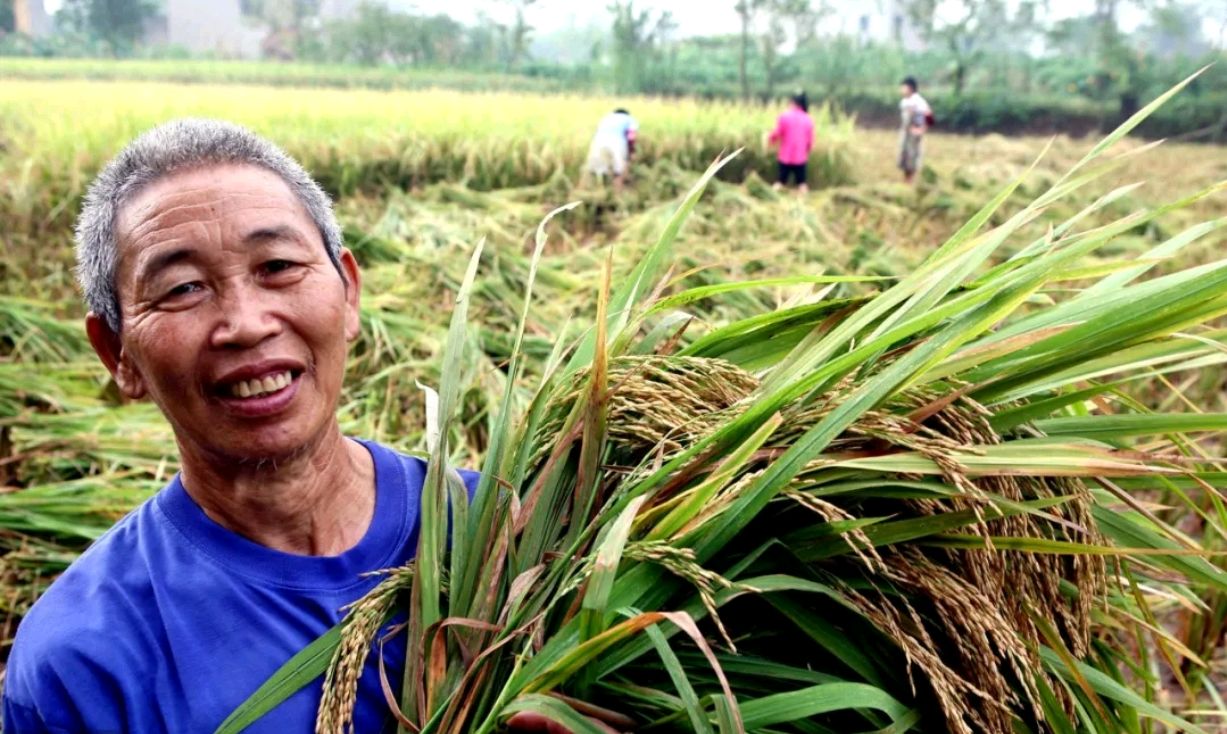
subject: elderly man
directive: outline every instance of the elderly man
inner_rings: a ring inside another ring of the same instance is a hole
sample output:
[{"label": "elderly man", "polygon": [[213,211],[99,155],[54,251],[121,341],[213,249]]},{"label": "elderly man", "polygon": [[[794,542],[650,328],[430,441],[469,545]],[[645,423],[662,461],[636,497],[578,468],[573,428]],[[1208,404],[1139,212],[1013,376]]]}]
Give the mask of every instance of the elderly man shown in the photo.
[{"label": "elderly man", "polygon": [[[273,145],[236,125],[209,120],[183,120],[163,125],[137,138],[101,173],[89,191],[77,227],[78,276],[90,310],[85,322],[90,341],[126,398],[154,400],[173,428],[183,469],[167,486],[118,523],[62,575],[32,609],[19,629],[8,667],[3,702],[5,732],[209,732],[285,661],[341,619],[343,607],[369,591],[379,580],[362,574],[405,563],[414,553],[424,463],[375,443],[344,437],[335,418],[349,344],[359,333],[360,269],[343,243],[328,198],[302,168]],[[311,730],[320,693],[315,684],[299,691],[250,729],[281,734]],[[361,682],[355,725],[359,732],[382,732],[391,724],[373,655]],[[393,680],[403,666],[404,644],[388,644],[385,661]]]}]

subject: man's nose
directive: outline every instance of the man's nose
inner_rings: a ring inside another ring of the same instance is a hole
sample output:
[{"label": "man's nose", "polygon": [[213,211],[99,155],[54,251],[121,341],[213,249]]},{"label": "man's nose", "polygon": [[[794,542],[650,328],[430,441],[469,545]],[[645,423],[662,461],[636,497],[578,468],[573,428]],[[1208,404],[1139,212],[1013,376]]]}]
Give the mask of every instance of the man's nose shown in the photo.
[{"label": "man's nose", "polygon": [[267,339],[280,333],[282,327],[280,319],[275,315],[272,300],[267,292],[250,284],[233,284],[218,297],[219,319],[212,333],[211,344],[214,348],[246,348],[255,346]]}]

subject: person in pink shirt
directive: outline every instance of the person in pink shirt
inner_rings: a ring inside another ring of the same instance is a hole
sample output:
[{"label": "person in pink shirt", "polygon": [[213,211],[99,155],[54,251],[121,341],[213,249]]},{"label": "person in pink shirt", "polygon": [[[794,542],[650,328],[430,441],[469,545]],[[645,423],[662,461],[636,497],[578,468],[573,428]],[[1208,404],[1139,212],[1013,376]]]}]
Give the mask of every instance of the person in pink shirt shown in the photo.
[{"label": "person in pink shirt", "polygon": [[769,136],[768,141],[770,145],[778,145],[778,178],[774,186],[777,190],[788,184],[791,178],[797,183],[800,193],[808,193],[807,176],[807,164],[814,140],[814,122],[808,114],[808,101],[804,92],[792,97],[788,110],[779,116],[776,126]]}]

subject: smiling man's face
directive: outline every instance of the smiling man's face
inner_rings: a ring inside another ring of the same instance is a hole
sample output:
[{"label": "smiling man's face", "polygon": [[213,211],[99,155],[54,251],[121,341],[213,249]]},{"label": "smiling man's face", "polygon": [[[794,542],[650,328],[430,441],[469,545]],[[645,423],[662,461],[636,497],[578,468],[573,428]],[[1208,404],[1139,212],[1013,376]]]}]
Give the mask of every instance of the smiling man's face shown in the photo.
[{"label": "smiling man's face", "polygon": [[349,342],[358,336],[359,273],[351,253],[343,251],[341,275],[327,255],[319,230],[288,186],[275,174],[251,165],[217,165],[174,174],[147,186],[121,208],[115,225],[119,251],[116,284],[123,320],[121,333],[114,336],[96,316],[90,316],[90,338],[123,392],[130,398],[152,397],[172,424],[182,453],[208,460],[238,461],[279,460],[306,450],[323,438],[334,424]]}]

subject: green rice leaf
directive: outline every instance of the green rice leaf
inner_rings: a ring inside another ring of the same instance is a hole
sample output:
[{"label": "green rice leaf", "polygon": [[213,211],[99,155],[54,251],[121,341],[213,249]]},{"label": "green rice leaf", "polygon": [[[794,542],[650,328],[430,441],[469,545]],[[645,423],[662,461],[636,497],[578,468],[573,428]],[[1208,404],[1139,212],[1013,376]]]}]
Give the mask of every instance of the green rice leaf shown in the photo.
[{"label": "green rice leaf", "polygon": [[1049,647],[1041,647],[1039,653],[1046,666],[1068,681],[1079,677],[1087,681],[1096,694],[1110,700],[1129,706],[1144,715],[1164,723],[1178,731],[1194,734],[1206,734],[1204,730],[1189,722],[1164,710],[1144,699],[1135,692],[1115,681],[1101,671],[1080,661],[1075,661],[1072,667]]},{"label": "green rice leaf", "polygon": [[656,624],[646,628],[645,632],[660,656],[663,665],[678,693],[694,732],[701,734],[711,734],[712,730],[709,720],[689,679],[686,671],[668,643],[667,639]]},{"label": "green rice leaf", "polygon": [[885,713],[895,721],[911,716],[914,712],[880,689],[870,685],[855,683],[830,683],[782,693],[744,702],[740,705],[747,729],[755,729],[805,719],[829,712],[856,709],[873,709]]},{"label": "green rice leaf", "polygon": [[1127,414],[1055,417],[1034,421],[1034,425],[1049,436],[1071,435],[1100,440],[1110,440],[1139,436],[1195,432],[1219,432],[1227,430],[1227,414],[1203,413],[1188,414]]}]

